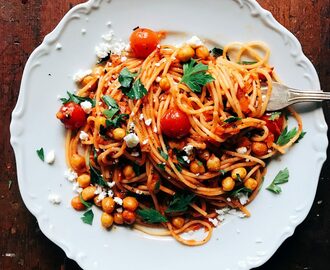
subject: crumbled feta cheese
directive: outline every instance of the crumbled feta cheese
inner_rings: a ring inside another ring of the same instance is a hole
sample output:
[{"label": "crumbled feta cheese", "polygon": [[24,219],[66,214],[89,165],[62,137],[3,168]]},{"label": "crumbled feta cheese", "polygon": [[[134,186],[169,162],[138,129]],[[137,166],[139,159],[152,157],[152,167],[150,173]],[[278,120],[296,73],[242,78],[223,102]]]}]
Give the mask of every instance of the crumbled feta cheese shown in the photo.
[{"label": "crumbled feta cheese", "polygon": [[108,42],[110,42],[112,40],[114,33],[114,32],[115,31],[111,30],[106,34],[102,35],[102,39],[103,39]]},{"label": "crumbled feta cheese", "polygon": [[111,48],[110,44],[104,43],[100,43],[99,45],[95,47],[95,50],[97,57],[101,59],[107,57],[110,52],[111,52]]},{"label": "crumbled feta cheese", "polygon": [[82,109],[83,109],[85,113],[89,114],[91,112],[92,108],[92,103],[86,100],[82,102],[81,101],[80,105]]},{"label": "crumbled feta cheese", "polygon": [[145,124],[148,126],[150,126],[152,122],[152,119],[147,119],[146,121],[145,119]]},{"label": "crumbled feta cheese", "polygon": [[159,62],[158,62],[154,64],[156,65],[154,66],[158,67],[162,64]]},{"label": "crumbled feta cheese", "polygon": [[126,56],[122,56],[121,58],[121,62],[125,62],[127,59],[127,57]]},{"label": "crumbled feta cheese", "polygon": [[142,113],[141,113],[139,117],[139,120],[143,120],[144,116]]},{"label": "crumbled feta cheese", "polygon": [[122,199],[118,197],[114,197],[114,202],[118,204],[118,205],[122,205],[123,204],[123,200]]},{"label": "crumbled feta cheese", "polygon": [[85,131],[81,131],[79,135],[80,140],[84,141],[88,140],[89,136],[88,135]]},{"label": "crumbled feta cheese", "polygon": [[45,161],[49,164],[50,164],[54,163],[55,159],[55,152],[56,151],[52,150],[48,152],[45,158]]},{"label": "crumbled feta cheese", "polygon": [[55,204],[59,204],[61,203],[61,199],[59,195],[54,193],[52,193],[48,195],[48,199],[51,203]]},{"label": "crumbled feta cheese", "polygon": [[109,197],[113,197],[114,196],[114,192],[112,190],[108,190],[108,195]]},{"label": "crumbled feta cheese", "polygon": [[231,198],[229,197],[228,196],[226,200],[229,202],[231,202]]},{"label": "crumbled feta cheese", "polygon": [[78,182],[74,182],[72,188],[72,190],[78,193],[81,193],[83,189],[79,186]]},{"label": "crumbled feta cheese", "polygon": [[250,162],[250,159],[246,158],[245,160],[246,162]]},{"label": "crumbled feta cheese", "polygon": [[161,80],[161,77],[159,76],[156,77],[156,81],[158,84]]},{"label": "crumbled feta cheese", "polygon": [[83,28],[81,30],[81,34],[84,35],[86,34],[87,30]]},{"label": "crumbled feta cheese", "polygon": [[270,149],[268,149],[267,152],[270,153],[273,151]]},{"label": "crumbled feta cheese", "polygon": [[96,202],[100,202],[101,201],[106,197],[107,193],[106,191],[101,191],[103,192],[99,193],[96,200],[98,201]]},{"label": "crumbled feta cheese", "polygon": [[190,162],[190,158],[189,160],[188,156],[182,156],[182,159],[189,164]]},{"label": "crumbled feta cheese", "polygon": [[101,193],[103,191],[101,186],[97,186],[96,190],[94,192],[95,195],[97,195]]},{"label": "crumbled feta cheese", "polygon": [[229,210],[228,214],[236,216],[242,218],[244,218],[246,215],[242,212],[235,209],[230,209],[232,210]]},{"label": "crumbled feta cheese", "polygon": [[248,202],[249,199],[246,193],[243,193],[241,192],[237,194],[237,196],[241,204],[244,205]]},{"label": "crumbled feta cheese", "polygon": [[123,212],[123,208],[121,207],[120,207],[115,210],[119,213],[122,213]]},{"label": "crumbled feta cheese", "polygon": [[141,195],[144,193],[140,190],[136,190],[136,194]]},{"label": "crumbled feta cheese", "polygon": [[56,46],[56,50],[61,50],[62,48],[62,47],[61,43],[57,43]]},{"label": "crumbled feta cheese", "polygon": [[68,169],[64,172],[64,174],[65,178],[69,181],[72,182],[77,179],[78,175],[77,173],[70,168]]},{"label": "crumbled feta cheese", "polygon": [[146,139],[141,143],[144,145],[146,145],[149,141],[150,140]]},{"label": "crumbled feta cheese", "polygon": [[157,127],[155,126],[153,130],[155,134],[156,133],[158,132],[158,131]]},{"label": "crumbled feta cheese", "polygon": [[183,146],[183,152],[184,150],[187,154],[189,156],[193,154],[193,147],[194,149],[193,145],[188,144],[188,146],[187,144],[184,148]]},{"label": "crumbled feta cheese", "polygon": [[139,138],[135,133],[131,133],[127,135],[124,138],[125,141],[128,148],[132,148],[138,145],[139,143]]},{"label": "crumbled feta cheese", "polygon": [[111,188],[115,186],[115,181],[111,181],[113,182],[108,182],[107,185]]},{"label": "crumbled feta cheese", "polygon": [[[128,126],[130,131],[133,130],[134,130],[135,126],[136,125],[132,122],[130,122]],[[134,115],[134,114],[133,113],[133,115]]]},{"label": "crumbled feta cheese", "polygon": [[222,209],[217,209],[214,211],[218,214],[217,218],[219,221],[223,221],[224,220],[226,215],[228,214],[240,217],[242,218],[245,217],[245,214],[242,212],[235,209],[232,209],[228,207],[226,207]]},{"label": "crumbled feta cheese", "polygon": [[140,153],[139,155],[139,152],[133,152],[132,151],[131,156],[135,157],[139,157]]},{"label": "crumbled feta cheese", "polygon": [[208,219],[210,223],[211,222],[214,226],[215,227],[217,227],[219,223],[218,219],[214,218],[210,218]]},{"label": "crumbled feta cheese", "polygon": [[199,38],[200,37],[194,36],[193,36],[188,40],[185,42],[193,48],[195,48],[204,44],[203,43]]},{"label": "crumbled feta cheese", "polygon": [[92,70],[90,69],[84,71],[80,70],[76,73],[73,76],[73,80],[77,83],[81,82],[83,79],[84,78],[89,75],[92,74]]},{"label": "crumbled feta cheese", "polygon": [[157,46],[157,48],[160,48],[161,47],[159,43]]},{"label": "crumbled feta cheese", "polygon": [[240,154],[246,154],[247,152],[247,148],[245,147],[240,147],[236,149],[236,152]]}]

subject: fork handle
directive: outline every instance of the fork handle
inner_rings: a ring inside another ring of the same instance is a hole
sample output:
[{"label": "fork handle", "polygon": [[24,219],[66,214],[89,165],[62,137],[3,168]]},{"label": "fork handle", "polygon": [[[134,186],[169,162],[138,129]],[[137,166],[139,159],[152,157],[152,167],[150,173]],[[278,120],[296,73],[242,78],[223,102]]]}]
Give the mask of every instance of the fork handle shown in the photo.
[{"label": "fork handle", "polygon": [[289,92],[288,100],[290,104],[301,102],[315,101],[330,100],[330,92],[316,91],[301,91],[293,89],[290,89]]}]

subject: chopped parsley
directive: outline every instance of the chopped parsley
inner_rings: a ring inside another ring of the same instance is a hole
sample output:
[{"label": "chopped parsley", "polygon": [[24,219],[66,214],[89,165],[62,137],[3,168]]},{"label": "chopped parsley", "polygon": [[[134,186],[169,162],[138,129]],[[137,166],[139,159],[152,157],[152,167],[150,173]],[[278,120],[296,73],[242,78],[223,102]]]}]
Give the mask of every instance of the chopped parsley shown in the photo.
[{"label": "chopped parsley", "polygon": [[44,161],[44,149],[42,148],[38,149],[40,150],[36,150],[36,152],[38,156],[40,159],[40,160]]},{"label": "chopped parsley", "polygon": [[211,50],[211,53],[214,57],[218,57],[223,55],[223,49],[215,47]]},{"label": "chopped parsley", "polygon": [[242,62],[238,62],[238,64],[246,65],[250,65],[258,63],[255,61],[240,61]]},{"label": "chopped parsley", "polygon": [[181,82],[182,83],[184,83],[194,92],[200,93],[203,86],[210,82],[214,81],[214,79],[210,74],[206,74],[207,69],[208,71],[208,66],[201,63],[197,64],[195,60],[191,59],[189,62],[184,64],[183,67],[183,76]]},{"label": "chopped parsley", "polygon": [[241,193],[246,193],[251,194],[252,192],[252,190],[244,186],[239,188],[235,190],[234,190],[229,193],[231,197],[238,197],[238,194]]},{"label": "chopped parsley", "polygon": [[276,143],[277,144],[281,146],[286,144],[295,136],[297,132],[297,128],[296,127],[292,128],[289,132],[287,127],[285,127],[285,128],[281,134],[280,135]]},{"label": "chopped parsley", "polygon": [[297,143],[302,139],[303,139],[306,134],[306,132],[304,131],[302,131],[297,140],[295,143]]},{"label": "chopped parsley", "polygon": [[63,104],[65,104],[69,102],[73,102],[77,104],[79,104],[85,101],[87,101],[91,103],[94,108],[95,104],[95,100],[92,99],[88,97],[81,97],[71,93],[67,91],[67,93],[69,97],[67,98],[62,98],[60,99]]},{"label": "chopped parsley", "polygon": [[280,170],[278,174],[277,174],[272,182],[266,189],[276,194],[282,193],[281,192],[282,190],[280,186],[278,185],[288,182],[289,178],[289,172],[287,168],[283,169],[285,170]]},{"label": "chopped parsley", "polygon": [[187,210],[189,205],[190,204],[192,203],[195,197],[195,194],[181,193],[176,192],[174,196],[172,201],[170,202],[168,207],[165,211],[166,213],[170,213],[183,212]]},{"label": "chopped parsley", "polygon": [[80,192],[79,197],[80,201],[87,209],[91,207],[92,207],[93,204],[84,200],[82,197],[82,195]]},{"label": "chopped parsley", "polygon": [[135,76],[137,75],[132,73],[127,69],[129,68],[125,68],[120,72],[118,80],[121,85],[120,88],[123,93],[128,97],[131,99],[137,100],[140,99],[146,95],[148,91],[147,90],[142,83],[140,79],[134,81]]},{"label": "chopped parsley", "polygon": [[81,218],[82,221],[87,224],[92,225],[94,217],[94,214],[91,208],[90,210],[86,211]]},{"label": "chopped parsley", "polygon": [[158,149],[158,150],[161,156],[167,161],[168,159],[168,154],[167,154],[163,151],[162,150],[159,146]]},{"label": "chopped parsley", "polygon": [[98,170],[92,166],[90,166],[90,170],[91,182],[93,184],[97,184],[104,187],[107,187],[107,183],[106,182]]},{"label": "chopped parsley", "polygon": [[178,163],[174,163],[175,166],[178,171],[181,172],[182,170],[182,166]]},{"label": "chopped parsley", "polygon": [[150,223],[159,223],[166,222],[168,221],[166,217],[165,217],[158,211],[152,208],[147,208],[145,209],[141,209],[137,210],[137,213],[145,222]]},{"label": "chopped parsley", "polygon": [[164,171],[165,169],[165,163],[161,163],[157,164],[157,167]]},{"label": "chopped parsley", "polygon": [[118,78],[119,82],[121,85],[121,89],[127,89],[127,90],[131,87],[135,77],[135,74],[131,73],[128,69],[129,68],[123,68],[120,73]]},{"label": "chopped parsley", "polygon": [[228,172],[225,170],[221,169],[219,172],[223,175],[224,175]]},{"label": "chopped parsley", "polygon": [[281,117],[281,112],[275,112],[271,113],[271,114],[269,118],[269,120],[274,121],[278,119],[279,119],[280,115]]},{"label": "chopped parsley", "polygon": [[241,120],[241,118],[232,116],[223,121],[226,123],[231,123]]},{"label": "chopped parsley", "polygon": [[120,114],[111,119],[107,119],[106,122],[106,127],[114,127],[112,128],[120,127],[120,125],[126,121],[129,117],[129,115],[127,114]]}]

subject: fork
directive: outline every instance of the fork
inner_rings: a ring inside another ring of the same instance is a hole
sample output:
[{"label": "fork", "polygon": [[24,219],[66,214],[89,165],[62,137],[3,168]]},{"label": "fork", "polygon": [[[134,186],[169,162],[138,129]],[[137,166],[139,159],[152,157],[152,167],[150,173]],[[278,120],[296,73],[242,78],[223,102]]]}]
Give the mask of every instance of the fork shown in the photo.
[{"label": "fork", "polygon": [[[323,100],[330,100],[330,93],[321,91],[303,91],[291,88],[282,84],[275,82],[273,82],[272,94],[268,103],[267,107],[267,111],[274,111],[282,109],[290,105],[301,102],[308,102],[315,101],[319,102]],[[267,90],[267,87],[263,87],[261,88],[263,96],[264,96]]]}]

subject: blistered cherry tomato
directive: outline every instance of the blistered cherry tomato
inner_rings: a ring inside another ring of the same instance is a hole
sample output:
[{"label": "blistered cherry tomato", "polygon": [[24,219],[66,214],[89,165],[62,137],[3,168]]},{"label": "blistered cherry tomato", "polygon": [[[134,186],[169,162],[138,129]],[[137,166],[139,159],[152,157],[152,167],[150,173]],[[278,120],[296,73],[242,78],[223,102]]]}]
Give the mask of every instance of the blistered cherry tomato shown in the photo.
[{"label": "blistered cherry tomato", "polygon": [[278,118],[274,120],[272,120],[268,119],[270,118],[271,114],[267,114],[262,117],[262,120],[266,121],[266,125],[270,132],[274,134],[276,140],[278,138],[282,131],[282,130],[284,119],[282,115]]},{"label": "blistered cherry tomato", "polygon": [[130,37],[130,44],[132,51],[133,49],[134,55],[138,58],[146,58],[149,54],[155,50],[159,42],[159,39],[157,33],[149,29],[145,28],[139,28],[134,31],[133,32]]},{"label": "blistered cherry tomato", "polygon": [[57,118],[64,124],[66,128],[71,129],[77,129],[83,126],[86,122],[87,115],[86,114],[79,104],[77,104],[73,102],[68,102],[62,106],[56,115]]},{"label": "blistered cherry tomato", "polygon": [[162,131],[166,136],[179,139],[185,136],[189,133],[191,126],[189,119],[186,113],[185,113],[180,110],[173,108],[169,108],[162,117],[160,122]]}]

